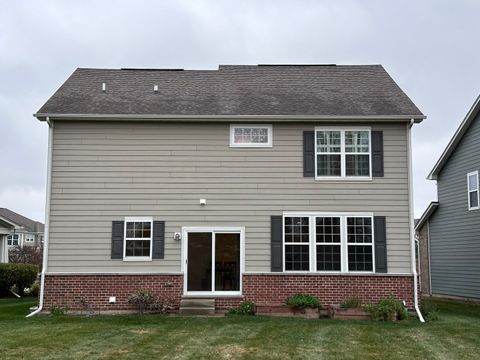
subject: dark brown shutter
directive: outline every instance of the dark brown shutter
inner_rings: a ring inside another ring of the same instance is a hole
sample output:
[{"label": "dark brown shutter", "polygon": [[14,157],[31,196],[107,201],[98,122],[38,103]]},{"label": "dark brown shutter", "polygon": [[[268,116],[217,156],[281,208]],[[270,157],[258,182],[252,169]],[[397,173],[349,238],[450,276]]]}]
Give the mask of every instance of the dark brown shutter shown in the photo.
[{"label": "dark brown shutter", "polygon": [[315,146],[314,131],[304,131],[303,134],[303,177],[315,177]]},{"label": "dark brown shutter", "polygon": [[374,227],[375,265],[375,269],[377,273],[387,273],[388,269],[387,260],[387,254],[386,231],[386,220],[385,216],[374,216]]},{"label": "dark brown shutter", "polygon": [[153,241],[152,258],[155,259],[162,259],[164,258],[165,236],[165,222],[163,221],[154,221],[153,224],[153,235],[152,237]]},{"label": "dark brown shutter", "polygon": [[282,246],[283,242],[283,220],[282,216],[271,216],[271,272],[283,272],[283,250]]},{"label": "dark brown shutter", "polygon": [[124,222],[122,221],[113,221],[112,224],[112,234],[111,255],[111,259],[123,259],[124,232]]},{"label": "dark brown shutter", "polygon": [[383,131],[371,131],[372,143],[372,177],[384,177],[384,164],[383,135]]}]

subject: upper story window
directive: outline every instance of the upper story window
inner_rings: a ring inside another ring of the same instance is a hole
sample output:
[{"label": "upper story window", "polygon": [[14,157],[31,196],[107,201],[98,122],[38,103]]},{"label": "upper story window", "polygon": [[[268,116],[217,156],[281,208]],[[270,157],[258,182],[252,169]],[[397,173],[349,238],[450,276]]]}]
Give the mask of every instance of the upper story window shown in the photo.
[{"label": "upper story window", "polygon": [[19,234],[15,234],[11,235],[8,235],[7,238],[7,245],[10,246],[18,246],[19,244]]},{"label": "upper story window", "polygon": [[476,171],[467,174],[468,186],[468,209],[471,210],[475,210],[480,208],[479,203],[480,203],[479,192],[479,178],[478,171]]},{"label": "upper story window", "polygon": [[272,147],[272,125],[233,125],[233,123],[230,127],[230,147]]},{"label": "upper story window", "polygon": [[35,235],[31,234],[25,234],[25,242],[27,242],[31,243],[35,241]]},{"label": "upper story window", "polygon": [[306,216],[300,215],[284,216],[284,271],[332,272],[374,272],[374,250],[373,217],[369,215],[344,215],[340,214],[332,215],[314,214]]},{"label": "upper story window", "polygon": [[315,148],[316,154],[316,179],[351,178],[356,179],[371,179],[371,132],[369,128],[350,129],[316,128],[316,144]]},{"label": "upper story window", "polygon": [[125,218],[125,219],[124,260],[150,260],[152,257],[152,225],[153,221],[152,218]]}]

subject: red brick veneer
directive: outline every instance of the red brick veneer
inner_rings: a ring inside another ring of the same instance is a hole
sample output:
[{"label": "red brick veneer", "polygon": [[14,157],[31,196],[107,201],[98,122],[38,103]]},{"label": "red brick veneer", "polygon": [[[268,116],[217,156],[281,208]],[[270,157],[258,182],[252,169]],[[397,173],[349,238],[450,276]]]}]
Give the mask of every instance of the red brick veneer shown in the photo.
[{"label": "red brick veneer", "polygon": [[351,296],[360,297],[364,303],[374,303],[383,298],[393,295],[407,302],[408,308],[413,308],[413,276],[368,276],[328,275],[289,275],[250,275],[244,276],[243,291],[245,298],[259,304],[280,304],[285,303],[286,299],[298,292],[310,294],[318,297],[323,305],[340,304],[347,298]]},{"label": "red brick veneer", "polygon": [[[271,275],[243,275],[243,297],[232,297],[216,298],[216,309],[224,309],[238,305],[244,298],[259,304],[283,304],[288,297],[300,292],[317,296],[323,305],[338,304],[351,296],[358,296],[366,303],[373,303],[392,294],[401,299],[406,300],[409,308],[413,308],[413,276],[376,276],[310,275],[293,274]],[[149,289],[158,297],[172,299],[177,309],[183,293],[183,275],[47,275],[45,281],[44,309],[48,311],[52,305],[68,305],[69,310],[82,310],[84,306],[79,302],[82,298],[86,299],[93,309],[106,311],[129,310],[133,309],[127,303],[128,296],[139,289]],[[116,304],[109,304],[107,300],[111,296],[116,296]]]}]

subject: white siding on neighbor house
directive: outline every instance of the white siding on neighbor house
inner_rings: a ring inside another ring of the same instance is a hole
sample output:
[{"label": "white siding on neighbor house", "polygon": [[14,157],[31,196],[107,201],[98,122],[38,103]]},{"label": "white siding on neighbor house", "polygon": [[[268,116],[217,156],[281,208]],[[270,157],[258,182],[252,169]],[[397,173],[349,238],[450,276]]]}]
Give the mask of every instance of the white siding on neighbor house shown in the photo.
[{"label": "white siding on neighbor house", "polygon": [[[283,211],[354,212],[370,212],[387,217],[388,269],[390,273],[410,273],[409,209],[408,200],[407,130],[405,124],[378,123],[365,125],[384,132],[385,177],[366,181],[348,181],[326,182],[303,177],[303,131],[326,123],[273,123],[273,148],[229,148],[229,123],[96,122],[56,121],[54,125],[51,192],[50,229],[48,272],[181,272],[181,242],[172,240],[174,232],[180,232],[182,226],[246,226],[245,248],[246,272],[270,272],[270,215],[281,215]],[[126,216],[153,216],[154,220],[164,220],[166,225],[165,242],[165,259],[148,262],[124,262],[110,259],[111,243],[111,221],[122,220]],[[208,200],[205,208],[199,205],[200,197]]]}]

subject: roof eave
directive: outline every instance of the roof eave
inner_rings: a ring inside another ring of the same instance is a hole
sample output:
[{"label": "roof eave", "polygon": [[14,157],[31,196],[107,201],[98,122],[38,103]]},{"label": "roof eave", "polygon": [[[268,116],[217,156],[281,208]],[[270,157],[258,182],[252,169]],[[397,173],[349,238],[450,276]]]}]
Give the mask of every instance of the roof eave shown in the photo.
[{"label": "roof eave", "polygon": [[433,168],[428,175],[426,179],[433,180],[437,180],[439,174],[458,144],[473,120],[476,116],[480,110],[480,94],[475,101],[464,119],[458,128],[440,157]]},{"label": "roof eave", "polygon": [[420,219],[415,226],[415,231],[418,231],[423,225],[437,209],[439,205],[439,202],[437,201],[432,201],[422,215]]},{"label": "roof eave", "polygon": [[55,113],[36,113],[32,115],[42,122],[48,119],[69,119],[76,120],[80,119],[87,120],[149,120],[154,121],[163,120],[167,121],[171,120],[182,121],[187,121],[197,119],[201,119],[213,121],[235,120],[242,121],[248,120],[251,121],[264,121],[266,120],[277,121],[304,120],[305,121],[331,120],[340,121],[358,121],[373,120],[396,121],[410,121],[413,119],[415,123],[419,123],[427,117],[424,115],[372,115],[368,116],[342,115],[174,115],[152,114],[77,114]]}]

